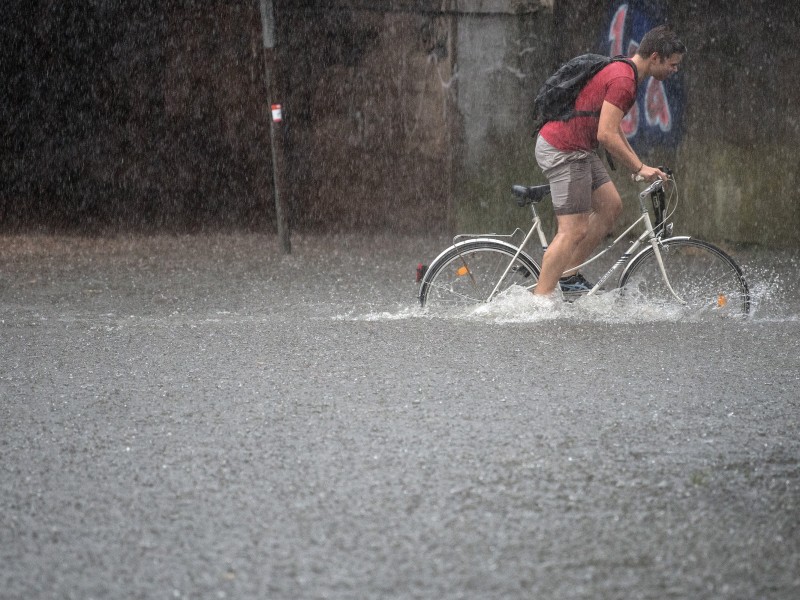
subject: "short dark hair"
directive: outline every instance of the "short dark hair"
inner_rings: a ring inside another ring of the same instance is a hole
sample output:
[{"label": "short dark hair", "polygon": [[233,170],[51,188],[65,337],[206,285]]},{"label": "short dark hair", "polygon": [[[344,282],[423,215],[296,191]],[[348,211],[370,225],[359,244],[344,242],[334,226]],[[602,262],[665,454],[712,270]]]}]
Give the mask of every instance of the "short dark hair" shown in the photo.
[{"label": "short dark hair", "polygon": [[658,54],[662,59],[666,59],[676,53],[683,54],[687,51],[686,46],[678,39],[677,34],[666,25],[660,25],[647,32],[642,39],[637,52],[641,57],[646,58],[654,52]]}]

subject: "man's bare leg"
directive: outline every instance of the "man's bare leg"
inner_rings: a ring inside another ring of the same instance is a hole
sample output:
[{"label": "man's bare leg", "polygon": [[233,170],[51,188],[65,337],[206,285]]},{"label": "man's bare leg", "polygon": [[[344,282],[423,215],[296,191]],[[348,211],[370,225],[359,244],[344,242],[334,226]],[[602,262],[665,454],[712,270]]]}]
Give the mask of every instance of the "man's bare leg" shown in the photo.
[{"label": "man's bare leg", "polygon": [[562,215],[557,216],[557,232],[551,243],[544,254],[539,279],[533,294],[540,295],[548,295],[553,293],[564,270],[574,265],[573,258],[586,236],[590,213]]},{"label": "man's bare leg", "polygon": [[607,182],[592,192],[592,211],[588,213],[557,216],[557,233],[544,255],[539,280],[534,292],[538,295],[548,295],[553,293],[561,276],[575,274],[575,270],[565,271],[580,264],[587,259],[600,242],[611,231],[622,209],[622,202],[618,192],[612,182]]},{"label": "man's bare leg", "polygon": [[[613,231],[614,225],[622,210],[622,200],[616,188],[612,182],[607,182],[592,192],[592,210],[587,216],[587,230],[583,238],[576,246],[573,254],[564,269],[576,266],[588,259],[594,250],[607,235]],[[562,275],[572,275],[576,273],[574,268]]]}]

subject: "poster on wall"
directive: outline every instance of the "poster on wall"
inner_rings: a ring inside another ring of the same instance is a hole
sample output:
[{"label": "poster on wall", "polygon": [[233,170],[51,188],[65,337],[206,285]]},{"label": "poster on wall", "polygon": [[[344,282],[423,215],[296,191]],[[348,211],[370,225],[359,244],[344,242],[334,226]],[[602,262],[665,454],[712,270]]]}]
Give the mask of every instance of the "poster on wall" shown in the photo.
[{"label": "poster on wall", "polygon": [[[681,71],[661,83],[649,76],[645,82],[640,82],[636,103],[622,122],[623,130],[633,147],[638,150],[656,146],[676,147],[682,137],[682,119],[685,106]],[[601,44],[602,51],[611,56],[621,55],[634,56],[639,46],[639,42],[648,30],[667,22],[665,2],[633,0],[626,2],[616,2],[612,4],[607,25],[602,33],[603,37]]]}]

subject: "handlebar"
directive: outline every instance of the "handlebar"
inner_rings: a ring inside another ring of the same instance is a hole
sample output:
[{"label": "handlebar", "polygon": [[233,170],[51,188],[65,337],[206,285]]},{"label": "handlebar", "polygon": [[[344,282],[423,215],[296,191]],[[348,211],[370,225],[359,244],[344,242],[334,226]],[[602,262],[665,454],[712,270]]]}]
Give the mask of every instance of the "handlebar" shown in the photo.
[{"label": "handlebar", "polygon": [[[658,169],[664,172],[671,178],[673,174],[672,170],[668,167],[663,166],[659,166]],[[631,177],[633,181],[639,182],[644,181],[645,178],[640,175],[636,174],[632,174]]]},{"label": "handlebar", "polygon": [[674,207],[669,212],[665,190],[665,185],[667,181],[674,181],[673,171],[667,167],[659,166],[658,169],[665,173],[668,178],[667,180],[658,179],[652,183],[639,194],[639,199],[643,212],[645,209],[645,199],[648,195],[651,196],[654,219],[653,227],[661,236],[665,231],[667,235],[671,235],[672,225],[665,222],[674,211]]},{"label": "handlebar", "polygon": [[640,196],[644,197],[650,194],[663,188],[663,180],[659,179],[650,184],[644,191],[640,192]]},{"label": "handlebar", "polygon": [[[658,179],[652,183],[644,190],[640,192],[640,196],[644,197],[652,193],[663,189],[664,180]],[[671,169],[662,165],[657,168],[667,174],[671,180],[673,173]],[[645,179],[638,175],[634,175],[634,181],[642,181]]]}]

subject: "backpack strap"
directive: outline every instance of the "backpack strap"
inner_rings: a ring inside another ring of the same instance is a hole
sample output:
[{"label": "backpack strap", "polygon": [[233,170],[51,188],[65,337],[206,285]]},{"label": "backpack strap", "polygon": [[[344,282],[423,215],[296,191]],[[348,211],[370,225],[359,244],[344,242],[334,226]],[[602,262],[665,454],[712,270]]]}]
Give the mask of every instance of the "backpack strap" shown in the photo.
[{"label": "backpack strap", "polygon": [[[634,62],[629,58],[622,55],[618,55],[612,58],[612,62],[625,62],[632,68],[636,87],[638,87],[638,70]],[[583,117],[587,116],[596,117],[600,115],[600,111],[573,111],[572,117]]]},{"label": "backpack strap", "polygon": [[618,55],[611,59],[615,62],[624,62],[628,64],[632,68],[634,76],[635,83],[638,88],[639,81],[638,74],[638,69],[633,61],[629,58],[622,55]]}]

